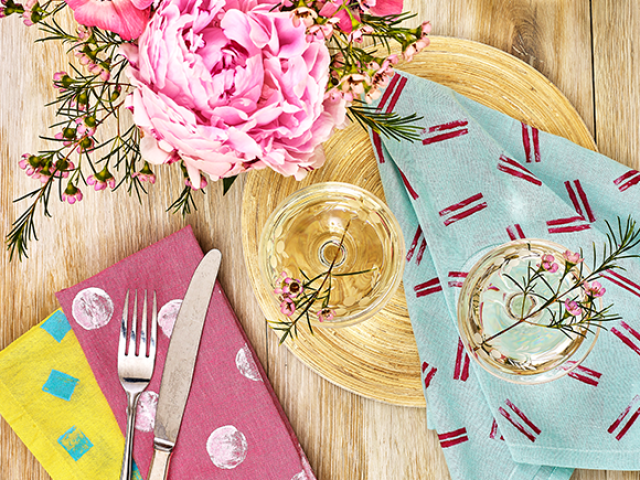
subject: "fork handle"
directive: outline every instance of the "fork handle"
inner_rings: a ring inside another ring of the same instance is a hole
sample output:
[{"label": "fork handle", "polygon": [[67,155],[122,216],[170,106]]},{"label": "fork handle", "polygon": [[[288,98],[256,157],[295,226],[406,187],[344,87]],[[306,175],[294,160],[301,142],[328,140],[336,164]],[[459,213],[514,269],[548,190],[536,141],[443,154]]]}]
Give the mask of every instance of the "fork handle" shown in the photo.
[{"label": "fork handle", "polygon": [[133,450],[133,440],[135,425],[138,399],[140,394],[139,393],[133,394],[127,393],[128,406],[127,409],[127,422],[125,446],[120,480],[130,480],[132,475],[132,468],[133,462],[132,458]]},{"label": "fork handle", "polygon": [[159,447],[154,443],[154,452],[148,475],[148,480],[166,480],[168,472],[170,457],[173,450]]}]

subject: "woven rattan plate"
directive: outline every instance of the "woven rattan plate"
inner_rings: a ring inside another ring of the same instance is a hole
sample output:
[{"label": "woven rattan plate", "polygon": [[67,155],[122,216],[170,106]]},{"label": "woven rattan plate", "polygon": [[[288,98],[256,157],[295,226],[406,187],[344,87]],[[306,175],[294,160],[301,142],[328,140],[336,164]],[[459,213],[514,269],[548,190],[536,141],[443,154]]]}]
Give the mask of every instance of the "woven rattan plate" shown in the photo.
[{"label": "woven rattan plate", "polygon": [[[497,49],[478,43],[458,39],[432,37],[431,46],[415,57],[413,62],[397,66],[402,70],[445,85],[470,98],[540,129],[566,138],[578,144],[595,150],[595,145],[587,127],[572,106],[557,88],[532,67]],[[301,360],[324,378],[352,392],[387,403],[408,406],[424,406],[419,358],[407,312],[404,292],[402,287],[383,311],[363,324],[341,329],[315,329],[315,336],[302,331],[295,342],[287,342],[287,347]],[[251,282],[262,310],[267,318],[275,318],[280,314],[270,297],[271,293],[260,283],[258,267],[258,240],[268,215],[291,193],[312,183],[328,181],[341,181],[358,185],[384,198],[371,144],[365,131],[358,125],[351,126],[334,134],[324,146],[327,159],[325,166],[299,182],[265,170],[250,173],[246,181],[243,200],[242,235],[245,260]]]}]

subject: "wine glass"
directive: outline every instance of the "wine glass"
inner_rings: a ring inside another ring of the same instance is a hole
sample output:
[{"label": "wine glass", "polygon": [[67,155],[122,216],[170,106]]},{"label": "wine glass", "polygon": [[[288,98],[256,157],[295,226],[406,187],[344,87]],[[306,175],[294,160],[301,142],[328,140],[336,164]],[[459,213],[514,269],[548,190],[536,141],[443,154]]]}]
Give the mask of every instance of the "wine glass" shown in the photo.
[{"label": "wine glass", "polygon": [[[462,340],[471,357],[488,372],[500,378],[514,383],[537,384],[557,379],[577,367],[592,350],[599,333],[598,322],[582,323],[580,316],[574,318],[575,324],[572,330],[548,327],[559,319],[556,308],[545,308],[545,299],[549,299],[554,291],[571,291],[570,300],[580,301],[586,297],[580,281],[589,274],[589,269],[581,263],[580,267],[570,265],[569,273],[564,276],[566,261],[564,254],[568,249],[550,241],[533,239],[511,241],[492,250],[481,257],[470,270],[461,290],[458,302],[458,325]],[[544,271],[544,278],[532,282],[532,289],[524,296],[522,287],[527,283],[527,277],[545,261],[550,254],[558,265],[554,271]]]},{"label": "wine glass", "polygon": [[259,266],[263,280],[283,314],[283,320],[289,323],[300,320],[311,327],[340,327],[353,325],[371,317],[382,308],[395,292],[401,281],[404,263],[404,242],[398,222],[384,202],[362,188],[345,183],[326,182],[311,185],[296,192],[284,200],[269,217],[261,236],[259,247]]}]

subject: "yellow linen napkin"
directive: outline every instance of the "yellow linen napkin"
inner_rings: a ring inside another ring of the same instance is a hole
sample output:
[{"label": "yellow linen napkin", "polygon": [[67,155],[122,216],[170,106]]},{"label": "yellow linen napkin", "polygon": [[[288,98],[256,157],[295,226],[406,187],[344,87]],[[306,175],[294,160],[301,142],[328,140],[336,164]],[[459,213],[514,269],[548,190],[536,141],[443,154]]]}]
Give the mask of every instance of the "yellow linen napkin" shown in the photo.
[{"label": "yellow linen napkin", "polygon": [[[0,414],[10,425],[54,480],[101,480],[119,478],[124,444],[124,439],[113,414],[97,383],[80,345],[65,316],[61,310],[57,310],[46,319],[0,352]],[[136,470],[133,479],[143,480]]]}]

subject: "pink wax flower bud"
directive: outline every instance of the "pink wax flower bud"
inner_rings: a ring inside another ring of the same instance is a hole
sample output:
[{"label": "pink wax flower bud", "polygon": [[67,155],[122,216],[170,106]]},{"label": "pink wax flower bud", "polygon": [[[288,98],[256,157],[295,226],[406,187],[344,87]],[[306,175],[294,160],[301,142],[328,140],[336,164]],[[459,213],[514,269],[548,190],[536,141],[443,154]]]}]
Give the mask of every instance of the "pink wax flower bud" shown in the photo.
[{"label": "pink wax flower bud", "polygon": [[606,290],[598,281],[594,281],[590,283],[585,282],[583,287],[586,294],[592,297],[596,298],[601,297],[606,293]]},{"label": "pink wax flower bud", "polygon": [[70,182],[69,182],[65,190],[62,194],[62,201],[65,201],[70,204],[73,204],[82,200],[83,196],[82,192],[75,186]]},{"label": "pink wax flower bud", "polygon": [[94,175],[90,175],[87,179],[87,184],[93,186],[95,191],[99,191],[104,190],[108,187],[113,190],[116,185],[115,179],[106,166],[105,166],[103,170],[99,172]]},{"label": "pink wax flower bud", "polygon": [[318,321],[322,322],[326,321],[330,321],[334,319],[335,315],[335,311],[331,309],[328,308],[324,308],[318,312]]},{"label": "pink wax flower bud", "polygon": [[287,299],[283,300],[281,304],[280,305],[280,309],[282,313],[288,317],[292,316],[295,313],[296,307],[293,301],[287,298]]},{"label": "pink wax flower bud", "polygon": [[549,273],[554,273],[558,270],[559,266],[555,261],[555,257],[553,255],[547,254],[542,257],[542,268],[545,270],[551,272]]},{"label": "pink wax flower bud", "polygon": [[142,169],[138,172],[132,173],[132,178],[137,178],[141,181],[150,182],[148,183],[155,184],[156,176],[150,168],[149,162],[145,162]]},{"label": "pink wax flower bud", "polygon": [[54,167],[53,174],[58,178],[67,178],[71,172],[75,169],[74,163],[66,159],[61,159],[55,162]]},{"label": "pink wax flower bud", "polygon": [[309,27],[314,24],[316,19],[318,15],[315,11],[309,8],[305,7],[300,7],[291,11],[291,16],[293,24],[296,28],[302,24],[306,27]]},{"label": "pink wax flower bud", "polygon": [[200,185],[197,189],[191,181],[189,177],[185,178],[185,185],[189,187],[194,190],[198,190],[207,187],[208,183],[205,177],[201,175],[200,180]]},{"label": "pink wax flower bud", "polygon": [[574,316],[578,316],[582,314],[583,312],[582,308],[581,308],[577,302],[572,300],[566,299],[564,305],[566,310],[570,315]]},{"label": "pink wax flower bud", "polygon": [[580,255],[580,253],[572,253],[571,251],[567,250],[566,250],[563,255],[567,264],[576,265],[582,262],[583,260]]}]

